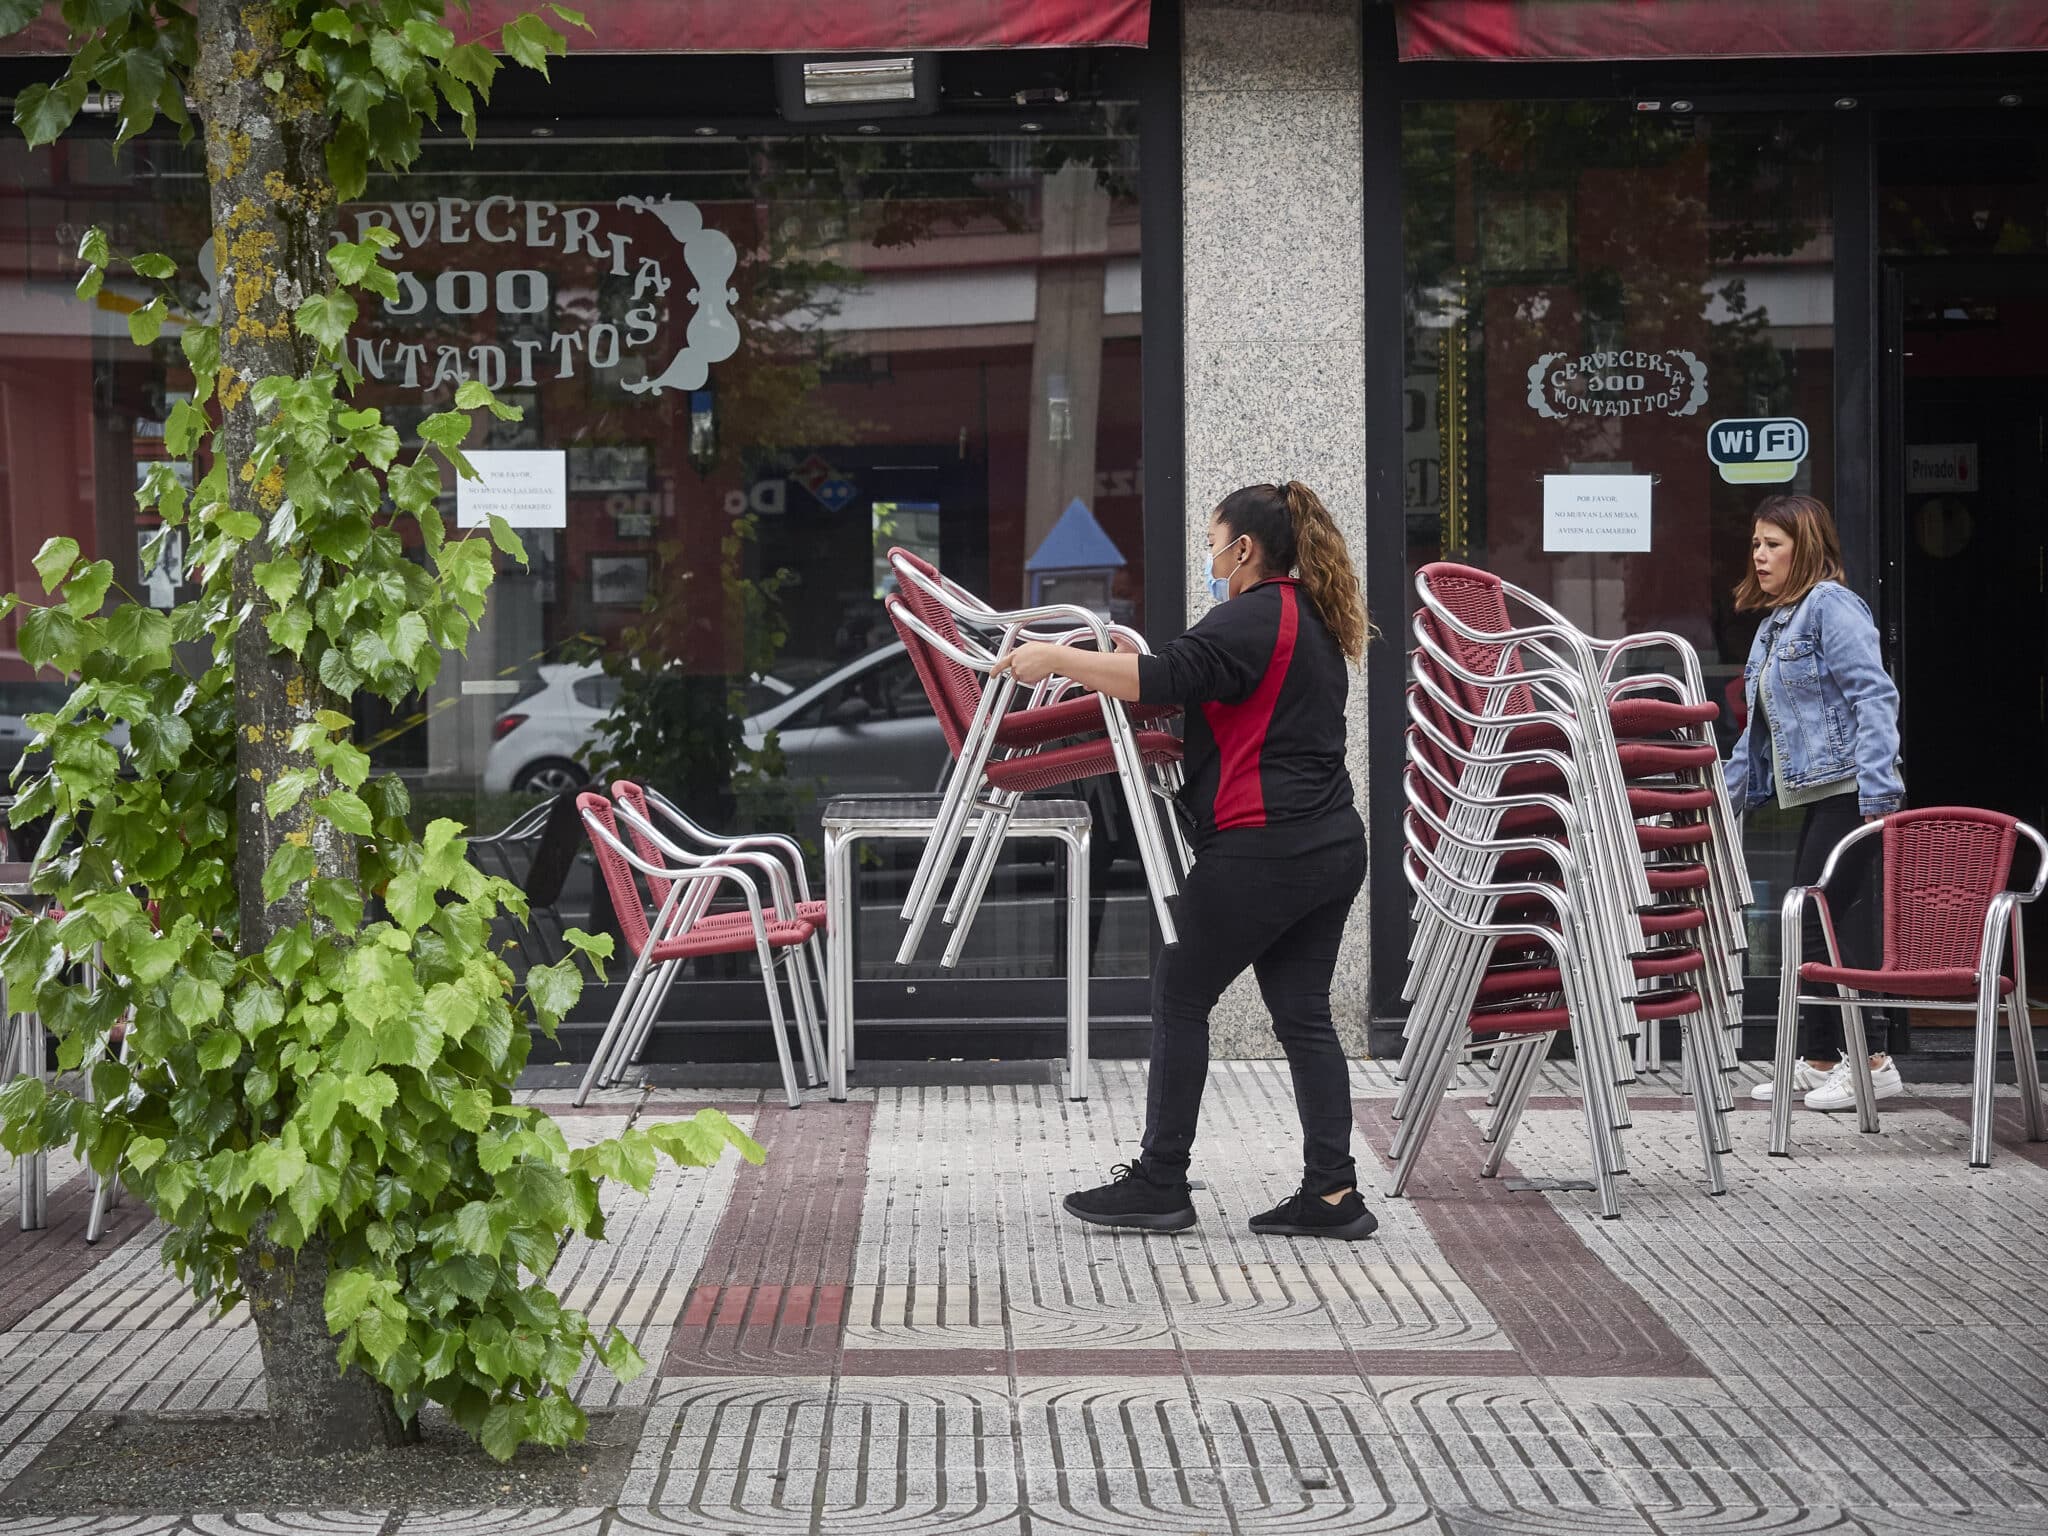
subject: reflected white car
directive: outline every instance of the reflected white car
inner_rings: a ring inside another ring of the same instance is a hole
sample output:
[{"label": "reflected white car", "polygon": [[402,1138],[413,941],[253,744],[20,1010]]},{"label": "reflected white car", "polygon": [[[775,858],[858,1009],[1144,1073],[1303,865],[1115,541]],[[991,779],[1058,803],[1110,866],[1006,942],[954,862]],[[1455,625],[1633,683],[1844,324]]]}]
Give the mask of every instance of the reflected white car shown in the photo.
[{"label": "reflected white car", "polygon": [[544,797],[577,790],[589,781],[586,763],[603,721],[608,717],[618,696],[619,682],[596,665],[550,664],[539,667],[540,685],[498,715],[481,780],[485,793],[528,793]]},{"label": "reflected white car", "polygon": [[906,649],[899,640],[875,649],[750,716],[742,723],[746,746],[758,751],[771,731],[777,735],[790,781],[814,783],[828,794],[927,793],[939,785],[951,758],[945,738]]}]

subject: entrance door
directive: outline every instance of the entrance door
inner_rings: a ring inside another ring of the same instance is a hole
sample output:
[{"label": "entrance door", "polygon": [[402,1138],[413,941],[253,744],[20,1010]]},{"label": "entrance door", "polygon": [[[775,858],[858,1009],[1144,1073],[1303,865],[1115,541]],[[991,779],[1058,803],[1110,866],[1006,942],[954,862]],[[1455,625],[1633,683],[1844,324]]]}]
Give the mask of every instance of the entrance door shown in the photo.
[{"label": "entrance door", "polygon": [[[2048,261],[1902,262],[1887,273],[1889,403],[1887,565],[1899,582],[1891,613],[1902,705],[1902,744],[1909,805],[1978,804],[2048,826],[2048,451]],[[2048,956],[2048,925],[2036,925],[2028,945],[2034,975]]]}]

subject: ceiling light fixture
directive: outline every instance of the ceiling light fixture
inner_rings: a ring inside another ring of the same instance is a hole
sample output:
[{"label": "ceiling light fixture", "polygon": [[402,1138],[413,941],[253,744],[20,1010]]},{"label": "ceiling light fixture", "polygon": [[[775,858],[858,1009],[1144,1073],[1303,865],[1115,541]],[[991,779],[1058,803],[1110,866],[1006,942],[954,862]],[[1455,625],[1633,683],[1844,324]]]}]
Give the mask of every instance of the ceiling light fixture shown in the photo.
[{"label": "ceiling light fixture", "polygon": [[802,67],[804,103],[809,107],[864,103],[910,101],[916,99],[915,59],[905,56],[864,59],[830,59],[806,61]]}]

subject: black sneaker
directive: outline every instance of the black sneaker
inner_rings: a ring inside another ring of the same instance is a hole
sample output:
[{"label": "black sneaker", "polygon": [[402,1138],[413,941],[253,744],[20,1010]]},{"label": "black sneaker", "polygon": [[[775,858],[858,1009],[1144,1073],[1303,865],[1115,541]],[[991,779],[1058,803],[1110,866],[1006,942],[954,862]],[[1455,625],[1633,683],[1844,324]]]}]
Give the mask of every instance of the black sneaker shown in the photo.
[{"label": "black sneaker", "polygon": [[1322,1237],[1351,1241],[1369,1238],[1377,1228],[1378,1222],[1356,1189],[1351,1189],[1336,1204],[1298,1190],[1275,1208],[1252,1217],[1249,1226],[1252,1233],[1266,1235]]},{"label": "black sneaker", "polygon": [[1111,1183],[1065,1196],[1063,1203],[1066,1212],[1084,1221],[1103,1226],[1167,1232],[1183,1230],[1194,1225],[1198,1218],[1190,1199],[1190,1186],[1184,1182],[1171,1185],[1155,1183],[1131,1164],[1113,1166]]}]

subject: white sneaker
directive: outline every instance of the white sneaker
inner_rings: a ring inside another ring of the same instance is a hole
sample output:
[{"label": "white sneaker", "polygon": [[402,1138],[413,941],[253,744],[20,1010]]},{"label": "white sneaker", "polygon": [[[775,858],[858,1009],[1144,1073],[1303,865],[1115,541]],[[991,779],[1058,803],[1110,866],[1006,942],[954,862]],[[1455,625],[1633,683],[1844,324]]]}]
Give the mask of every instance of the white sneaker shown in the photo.
[{"label": "white sneaker", "polygon": [[[1825,1113],[1847,1111],[1855,1108],[1855,1096],[1850,1062],[1844,1061],[1828,1074],[1826,1081],[1807,1094],[1804,1102],[1808,1109]],[[1892,1059],[1888,1055],[1881,1066],[1870,1069],[1875,1099],[1881,1100],[1903,1093],[1903,1081]]]},{"label": "white sneaker", "polygon": [[[1832,1069],[1816,1068],[1803,1059],[1797,1062],[1793,1076],[1793,1090],[1796,1095],[1802,1096],[1818,1087],[1827,1080]],[[1774,1079],[1767,1079],[1751,1087],[1750,1096],[1752,1100],[1769,1103],[1774,1099],[1775,1089]]]}]

